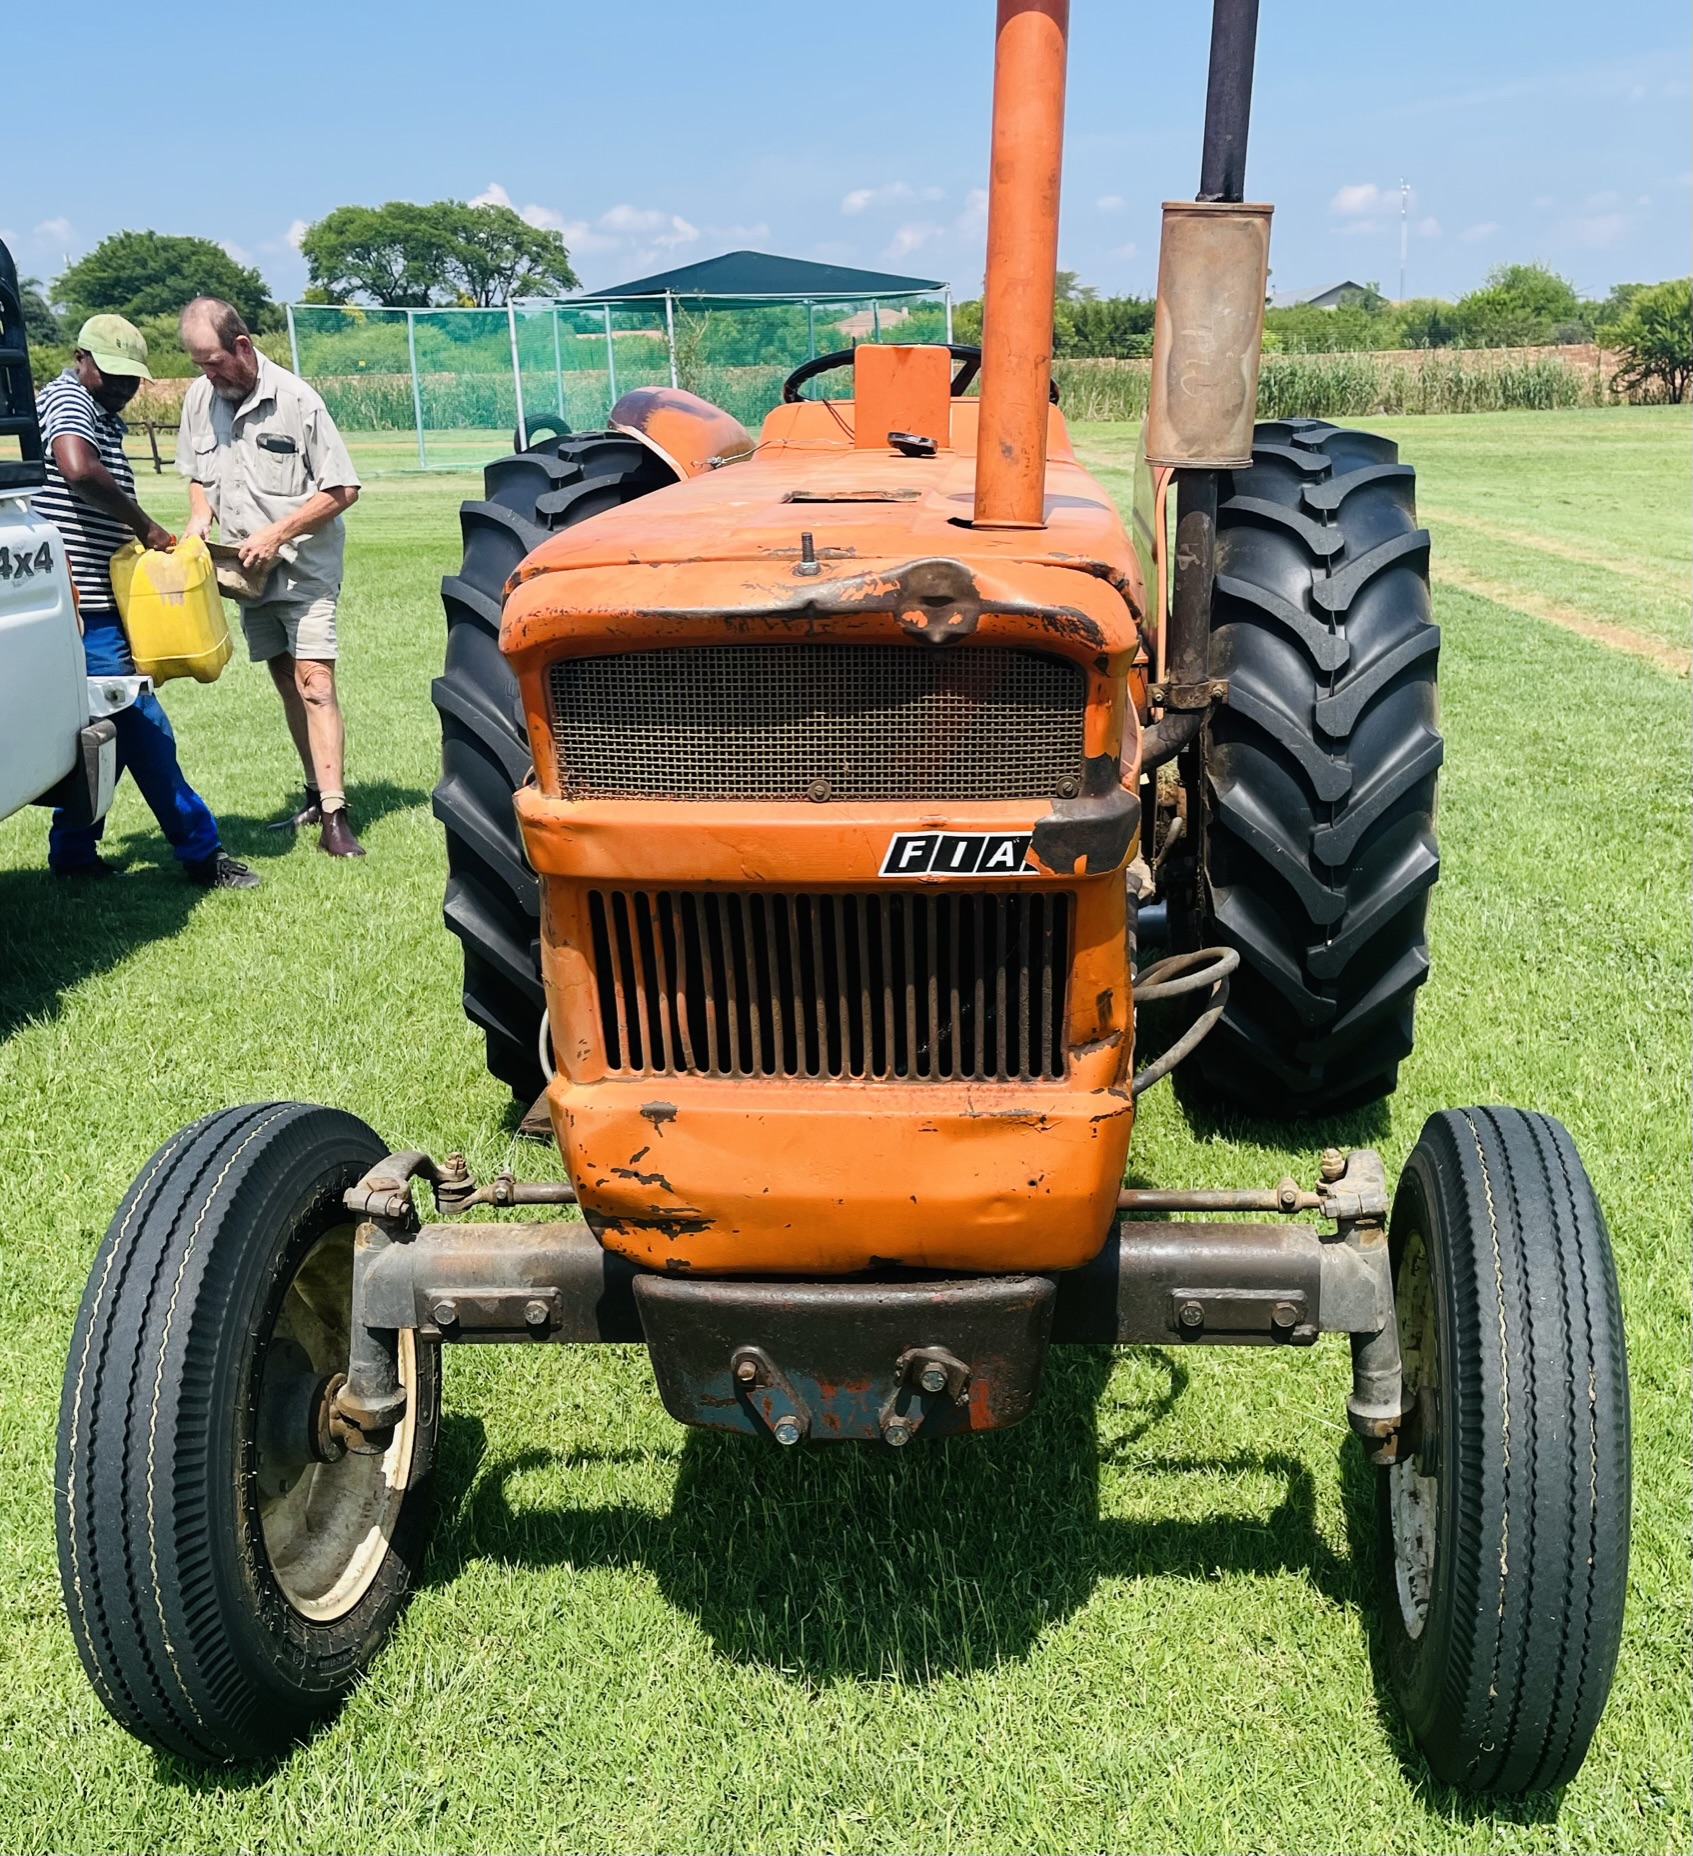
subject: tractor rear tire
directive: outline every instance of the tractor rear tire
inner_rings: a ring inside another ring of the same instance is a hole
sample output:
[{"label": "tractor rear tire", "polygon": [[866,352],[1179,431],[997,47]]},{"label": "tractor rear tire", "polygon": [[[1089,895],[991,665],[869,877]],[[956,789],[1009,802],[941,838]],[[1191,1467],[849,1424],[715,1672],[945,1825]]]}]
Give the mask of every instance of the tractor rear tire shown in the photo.
[{"label": "tractor rear tire", "polygon": [[440,1349],[401,1334],[400,1371],[408,1408],[380,1454],[340,1453],[325,1424],[335,1376],[346,1371],[351,1330],[354,1221],[342,1197],[388,1150],[367,1125],[341,1110],[278,1101],[216,1112],[182,1131],[153,1154],[118,1208],[95,1260],[73,1332],[61,1406],[56,1477],[57,1533],[63,1594],[77,1651],[98,1697],[121,1726],[152,1746],[196,1762],[243,1762],[278,1755],[332,1711],[377,1653],[408,1599],[427,1547],[430,1475],[439,1421]]},{"label": "tractor rear tire", "polygon": [[1430,620],[1427,532],[1416,525],[1414,473],[1389,440],[1309,419],[1258,425],[1251,466],[1225,483],[1218,511],[1210,675],[1228,680],[1227,701],[1212,712],[1203,741],[1200,945],[1228,944],[1241,954],[1224,1017],[1189,1063],[1205,1090],[1263,1116],[1334,1114],[1390,1093],[1413,1042],[1414,995],[1427,975],[1426,900],[1439,870],[1434,825],[1436,773],[1442,758],[1435,683],[1440,631]]},{"label": "tractor rear tire", "polygon": [[1508,1108],[1473,1108],[1431,1116],[1399,1182],[1389,1231],[1396,1309],[1415,1455],[1377,1473],[1377,1577],[1385,1670],[1408,1724],[1436,1778],[1455,1787],[1513,1795],[1563,1786],[1580,1767],[1607,1698],[1621,1635],[1629,1556],[1630,1426],[1625,1344],[1616,1279],[1604,1218],[1569,1134],[1554,1118]]},{"label": "tractor rear tire", "polygon": [[443,915],[464,946],[463,1009],[485,1034],[488,1070],[527,1105],[545,1086],[538,1047],[544,1008],[539,951],[539,887],[523,856],[511,800],[533,766],[516,679],[498,649],[503,587],[520,562],[549,536],[675,481],[674,474],[641,442],[618,433],[599,432],[549,438],[485,467],[485,498],[461,506],[464,557],[460,572],[441,582],[447,625],[446,660],[431,690],[442,728],[442,777],[433,794],[433,809],[445,828],[449,864]]}]

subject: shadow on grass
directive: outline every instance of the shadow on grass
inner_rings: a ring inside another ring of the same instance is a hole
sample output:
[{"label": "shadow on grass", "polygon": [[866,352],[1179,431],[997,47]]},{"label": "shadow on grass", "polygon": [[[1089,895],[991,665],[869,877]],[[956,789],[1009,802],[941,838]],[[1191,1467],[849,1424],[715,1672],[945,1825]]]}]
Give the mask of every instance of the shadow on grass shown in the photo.
[{"label": "shadow on grass", "polygon": [[[313,827],[294,832],[269,829],[270,824],[300,803],[299,793],[281,795],[276,812],[264,818],[225,812],[218,813],[219,829],[226,849],[245,860],[264,860],[285,856],[297,846],[316,847],[317,829]],[[350,782],[347,790],[348,808],[356,828],[361,832],[393,813],[427,804],[430,796],[425,790],[380,780]],[[162,840],[152,839],[162,852]]]},{"label": "shadow on grass", "polygon": [[175,868],[136,868],[110,880],[56,878],[44,868],[0,871],[0,1039],[6,1039],[28,1022],[54,1014],[64,993],[85,979],[120,963],[141,946],[175,935],[184,926],[204,892],[190,885]]},{"label": "shadow on grass", "polygon": [[[484,1557],[530,1565],[642,1565],[674,1603],[697,1619],[721,1655],[820,1682],[838,1678],[925,1681],[1026,1656],[1044,1633],[1085,1604],[1101,1578],[1212,1578],[1219,1571],[1302,1571],[1335,1604],[1359,1604],[1369,1577],[1328,1547],[1317,1526],[1317,1490],[1306,1465],[1288,1454],[1241,1451],[1198,1460],[1148,1458],[1135,1447],[1161,1423],[1186,1391],[1187,1367],[1159,1349],[1146,1354],[1168,1377],[1163,1389],[1112,1408],[1112,1437],[1102,1457],[1096,1412],[1114,1361],[1110,1349],[1060,1348],[1049,1354],[1041,1400],[1026,1424],[1004,1433],[893,1450],[845,1446],[783,1452],[760,1440],[695,1430],[687,1435],[669,1514],[615,1507],[535,1509],[512,1505],[510,1480],[555,1460],[545,1449],[484,1462],[477,1423],[447,1417],[437,1471],[443,1515],[427,1575],[431,1583],[449,1583],[468,1561]],[[1198,1512],[1187,1518],[1131,1521],[1099,1514],[1099,1467],[1122,1459],[1154,1474],[1202,1470],[1267,1476],[1285,1485],[1284,1497],[1269,1516]]]},{"label": "shadow on grass", "polygon": [[[104,842],[102,852],[122,869],[117,878],[68,880],[54,877],[45,867],[0,871],[0,1041],[27,1023],[55,1013],[64,993],[91,976],[120,963],[139,948],[179,933],[207,892],[187,882],[157,830],[140,830]],[[218,822],[225,847],[236,856],[255,861],[285,855],[299,842],[314,843],[314,835],[266,831],[264,820],[225,813]],[[352,786],[348,800],[361,827],[427,802],[427,792],[381,780]],[[253,909],[264,910],[263,889],[245,900]]]}]

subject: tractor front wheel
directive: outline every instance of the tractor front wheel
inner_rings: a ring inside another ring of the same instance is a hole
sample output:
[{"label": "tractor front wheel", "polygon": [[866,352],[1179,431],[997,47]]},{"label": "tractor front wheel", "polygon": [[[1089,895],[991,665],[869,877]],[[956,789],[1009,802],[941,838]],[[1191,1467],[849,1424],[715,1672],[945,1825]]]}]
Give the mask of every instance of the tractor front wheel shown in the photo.
[{"label": "tractor front wheel", "polygon": [[1607,1697],[1620,1640],[1628,1561],[1630,1479],[1628,1382],[1618,1292],[1604,1219],[1568,1132],[1555,1119],[1504,1107],[1438,1113],[1428,1121],[1400,1179],[1389,1235],[1412,1455],[1377,1474],[1378,1587],[1387,1671],[1414,1737],[1437,1779],[1466,1789],[1516,1795],[1563,1785],[1579,1769]]},{"label": "tractor front wheel", "polygon": [[254,1760],[280,1753],[332,1709],[377,1653],[407,1599],[426,1545],[427,1489],[439,1415],[439,1351],[402,1333],[400,1367],[408,1408],[379,1455],[348,1451],[329,1428],[329,1402],[349,1361],[354,1225],[341,1197],[387,1150],[367,1125],[340,1111],[288,1102],[223,1110],[184,1130],[153,1155],[120,1205],[95,1262],[74,1330],[60,1413],[56,1526],[64,1596],[81,1661],[101,1701],[122,1726],[151,1745],[197,1762]]}]

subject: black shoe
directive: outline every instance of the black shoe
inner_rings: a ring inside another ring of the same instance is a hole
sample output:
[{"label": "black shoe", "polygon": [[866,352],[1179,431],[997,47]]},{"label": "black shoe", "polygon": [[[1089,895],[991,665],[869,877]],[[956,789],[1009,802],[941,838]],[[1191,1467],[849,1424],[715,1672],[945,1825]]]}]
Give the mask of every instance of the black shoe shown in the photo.
[{"label": "black shoe", "polygon": [[294,830],[320,824],[322,820],[320,790],[308,782],[305,787],[305,803],[299,811],[286,818],[268,822],[265,829],[273,831]]},{"label": "black shoe", "polygon": [[101,878],[114,877],[121,873],[119,867],[95,855],[95,858],[69,866],[53,866],[50,873],[56,877],[70,879]]},{"label": "black shoe", "polygon": [[183,863],[184,873],[191,882],[208,889],[251,889],[260,886],[261,878],[247,865],[220,850],[210,857]]}]

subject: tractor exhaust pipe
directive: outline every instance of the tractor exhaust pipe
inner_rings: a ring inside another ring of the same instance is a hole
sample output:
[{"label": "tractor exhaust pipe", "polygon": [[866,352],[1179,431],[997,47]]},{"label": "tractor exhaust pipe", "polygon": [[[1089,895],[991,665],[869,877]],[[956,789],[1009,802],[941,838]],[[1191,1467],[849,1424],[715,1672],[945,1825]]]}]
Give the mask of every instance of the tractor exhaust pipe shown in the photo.
[{"label": "tractor exhaust pipe", "polygon": [[982,379],[973,522],[985,528],[1041,528],[1043,524],[1067,45],[1068,0],[998,0],[982,352]]},{"label": "tractor exhaust pipe", "polygon": [[1213,15],[1200,189],[1196,198],[1201,202],[1240,202],[1243,197],[1259,0],[1216,0]]}]

